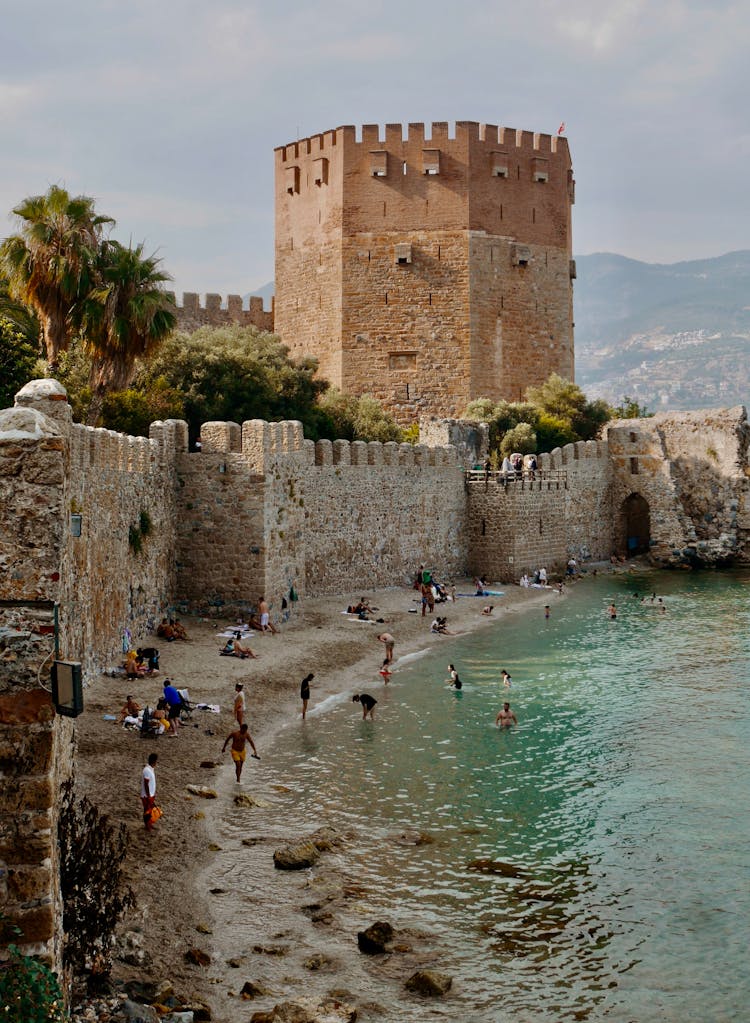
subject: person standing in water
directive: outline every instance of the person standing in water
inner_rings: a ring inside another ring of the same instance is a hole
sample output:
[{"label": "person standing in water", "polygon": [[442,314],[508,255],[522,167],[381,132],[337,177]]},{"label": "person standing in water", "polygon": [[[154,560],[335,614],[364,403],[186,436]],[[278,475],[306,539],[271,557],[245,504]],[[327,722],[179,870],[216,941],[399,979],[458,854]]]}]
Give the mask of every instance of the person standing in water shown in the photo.
[{"label": "person standing in water", "polygon": [[504,687],[507,689],[511,688],[512,681],[510,673],[506,672],[508,671],[504,669],[502,671],[502,679]]},{"label": "person standing in water", "polygon": [[497,713],[495,723],[497,727],[508,728],[518,724],[517,719],[515,715],[510,708],[510,704],[505,702],[502,709]]},{"label": "person standing in water", "polygon": [[300,687],[300,697],[302,701],[302,720],[304,721],[306,717],[306,713],[310,696],[310,683],[315,677],[313,673],[309,673],[302,681]]},{"label": "person standing in water", "polygon": [[611,620],[615,620],[617,617],[617,612],[616,607],[613,601],[609,606],[607,610],[608,615]]},{"label": "person standing in water", "polygon": [[450,678],[446,680],[450,688],[457,690],[462,690],[462,683],[454,666],[451,662],[449,665]]},{"label": "person standing in water", "polygon": [[370,695],[366,693],[352,695],[352,702],[356,702],[361,704],[363,711],[363,720],[366,720],[369,714],[371,720],[374,720],[374,711],[377,701]]},{"label": "person standing in water", "polygon": [[236,780],[238,784],[240,782],[242,770],[246,757],[246,743],[250,743],[253,758],[260,759],[252,738],[249,733],[247,724],[242,724],[240,728],[232,732],[226,739],[222,748],[222,755],[225,751],[230,740],[232,744],[231,751],[232,760],[235,762]]}]

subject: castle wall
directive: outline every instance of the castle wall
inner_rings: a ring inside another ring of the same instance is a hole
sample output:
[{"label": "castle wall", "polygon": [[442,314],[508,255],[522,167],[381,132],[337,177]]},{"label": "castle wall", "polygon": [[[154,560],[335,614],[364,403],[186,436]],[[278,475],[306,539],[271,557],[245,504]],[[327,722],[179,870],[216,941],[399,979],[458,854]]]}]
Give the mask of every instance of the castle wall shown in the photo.
[{"label": "castle wall", "polygon": [[468,486],[468,526],[471,573],[495,580],[516,582],[525,571],[530,573],[543,566],[551,573],[563,574],[568,558],[601,560],[609,558],[613,548],[612,500],[612,473],[607,445],[602,442],[578,442],[539,456],[540,479],[508,482],[505,486],[494,479],[472,481]]},{"label": "castle wall", "polygon": [[[0,763],[0,893],[3,897],[3,942],[16,939],[26,953],[41,955],[59,972],[61,965],[61,906],[57,841],[58,797],[61,784],[72,775],[75,749],[73,722],[55,715],[49,692],[49,664],[55,651],[55,604],[60,622],[57,637],[61,659],[81,661],[85,679],[101,669],[121,648],[122,628],[143,632],[173,592],[174,458],[178,448],[187,444],[186,424],[153,424],[151,441],[73,425],[64,389],[53,380],[28,383],[17,396],[15,408],[0,412],[0,502],[4,512],[0,530]],[[130,527],[140,522],[143,509],[148,511],[152,528],[138,555],[129,544]],[[81,536],[75,537],[71,528],[73,515],[81,515]],[[18,940],[9,931],[15,925],[21,930]]]},{"label": "castle wall", "polygon": [[748,428],[745,409],[741,406],[727,410],[660,414],[646,419],[614,421],[606,428],[615,477],[614,505],[617,543],[620,550],[625,550],[627,538],[623,503],[634,493],[647,500],[650,512],[652,561],[664,565],[722,562],[730,558],[747,559],[750,524],[750,500],[748,496]]},{"label": "castle wall", "polygon": [[[205,303],[201,305],[198,293],[183,293],[181,306],[176,305],[177,329],[182,331],[191,332],[205,326],[219,327],[234,324],[245,327],[253,327],[263,331],[274,332],[274,320],[273,299],[270,310],[264,310],[262,297],[251,296],[246,306],[241,295],[229,295],[225,304],[221,295],[210,293],[205,295]],[[176,299],[174,292],[170,294],[176,304]]]},{"label": "castle wall", "polygon": [[429,564],[440,578],[450,578],[464,573],[468,555],[464,525],[465,503],[463,473],[453,449],[413,447],[409,445],[322,441],[315,445],[315,462],[305,473],[306,553],[306,590],[308,594],[340,593],[355,596],[354,591],[365,584],[372,587],[409,583],[418,564]]},{"label": "castle wall", "polygon": [[311,354],[320,360],[321,373],[348,394],[372,393],[404,424],[423,411],[453,417],[474,397],[486,396],[516,400],[529,384],[540,384],[552,371],[573,377],[570,206],[574,189],[566,140],[461,121],[451,138],[446,123],[408,125],[363,126],[361,142],[352,126],[276,149],[276,330],[296,355]]}]

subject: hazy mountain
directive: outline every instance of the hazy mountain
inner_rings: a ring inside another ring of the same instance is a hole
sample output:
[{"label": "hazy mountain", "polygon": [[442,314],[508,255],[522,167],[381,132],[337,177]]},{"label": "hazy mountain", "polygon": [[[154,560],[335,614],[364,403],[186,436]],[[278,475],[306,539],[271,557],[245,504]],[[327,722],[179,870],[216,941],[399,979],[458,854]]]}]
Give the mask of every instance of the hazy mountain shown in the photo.
[{"label": "hazy mountain", "polygon": [[697,408],[744,403],[750,399],[750,251],[739,251],[715,258],[667,265],[645,263],[608,253],[578,257],[574,301],[575,314],[576,380],[590,397],[603,397],[615,403],[627,393],[653,410]]}]

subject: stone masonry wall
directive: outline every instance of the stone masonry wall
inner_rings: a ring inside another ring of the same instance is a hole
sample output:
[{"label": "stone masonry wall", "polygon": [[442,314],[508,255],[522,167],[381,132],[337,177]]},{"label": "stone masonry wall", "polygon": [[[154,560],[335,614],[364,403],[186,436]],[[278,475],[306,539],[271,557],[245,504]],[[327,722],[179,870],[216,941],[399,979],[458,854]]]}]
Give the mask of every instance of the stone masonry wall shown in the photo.
[{"label": "stone masonry wall", "polygon": [[315,465],[310,465],[305,475],[306,551],[306,590],[308,594],[337,593],[357,596],[353,591],[366,584],[371,587],[408,583],[419,563],[430,565],[441,579],[464,574],[468,560],[463,473],[453,449],[429,449],[407,445],[336,441],[319,441],[314,448]]},{"label": "stone masonry wall", "polygon": [[541,479],[512,481],[504,485],[492,478],[487,482],[476,480],[468,484],[468,524],[471,573],[494,580],[515,582],[525,571],[530,573],[543,566],[550,572],[562,573],[568,558],[601,560],[609,557],[612,550],[612,481],[607,445],[601,442],[580,442],[538,457]]},{"label": "stone masonry wall", "polygon": [[626,535],[625,507],[627,499],[637,494],[648,503],[650,518],[650,555],[653,561],[661,565],[712,564],[734,558],[747,559],[750,528],[750,503],[748,495],[748,426],[744,406],[730,409],[682,413],[663,413],[647,419],[616,421],[608,425],[607,433],[614,473],[614,519],[618,549],[624,550]]},{"label": "stone masonry wall", "polygon": [[[123,627],[141,632],[165,604],[173,590],[174,459],[177,448],[188,443],[184,424],[152,424],[152,439],[132,438],[73,425],[64,389],[53,380],[28,383],[16,397],[16,407],[0,412],[0,501],[4,512],[0,526],[0,721],[0,886],[5,917],[0,945],[15,939],[26,952],[43,956],[59,972],[61,965],[61,908],[57,840],[58,795],[61,783],[72,775],[75,746],[74,723],[55,714],[49,691],[50,663],[57,639],[61,659],[81,661],[85,678],[100,670],[120,648]],[[129,542],[130,527],[140,523],[143,509],[149,512],[151,528],[138,555]],[[81,537],[72,536],[71,517],[81,515]],[[22,935],[16,940],[10,930],[18,926]],[[60,626],[55,638],[55,606]]]},{"label": "stone masonry wall", "polygon": [[[177,329],[188,332],[194,331],[204,326],[224,326],[230,324],[255,327],[260,330],[272,332],[274,328],[274,319],[273,302],[270,310],[264,310],[262,297],[250,297],[247,307],[244,306],[242,297],[238,295],[229,295],[225,305],[220,295],[210,293],[205,295],[205,305],[200,305],[200,296],[196,293],[183,293],[181,306],[176,306],[177,322]],[[170,292],[172,299],[176,301],[175,294]]]}]

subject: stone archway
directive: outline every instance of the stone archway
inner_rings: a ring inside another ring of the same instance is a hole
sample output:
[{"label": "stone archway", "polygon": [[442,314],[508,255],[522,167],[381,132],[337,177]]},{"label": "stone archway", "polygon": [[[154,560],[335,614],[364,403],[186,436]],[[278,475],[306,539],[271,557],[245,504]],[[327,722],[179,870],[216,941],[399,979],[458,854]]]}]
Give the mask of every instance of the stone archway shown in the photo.
[{"label": "stone archway", "polygon": [[624,501],[622,507],[622,524],[627,554],[629,557],[649,552],[650,546],[650,509],[647,501],[639,493],[631,493]]}]

